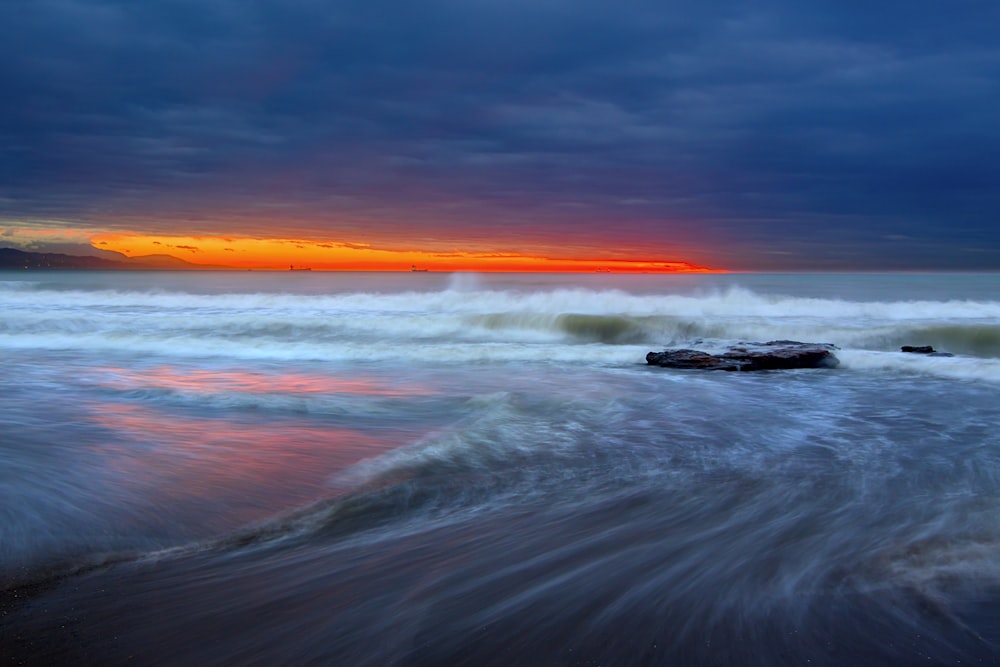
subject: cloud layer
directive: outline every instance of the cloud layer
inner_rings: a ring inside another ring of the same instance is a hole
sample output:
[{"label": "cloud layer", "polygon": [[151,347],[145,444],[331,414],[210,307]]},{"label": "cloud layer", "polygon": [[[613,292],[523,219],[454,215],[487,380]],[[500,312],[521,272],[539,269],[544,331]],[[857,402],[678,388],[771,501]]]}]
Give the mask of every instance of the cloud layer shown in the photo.
[{"label": "cloud layer", "polygon": [[242,1],[14,0],[0,9],[0,200],[0,224],[51,219],[82,228],[161,233],[275,235],[433,249],[517,250],[519,246],[562,248],[571,253],[674,253],[684,259],[736,268],[901,268],[1000,269],[1000,194],[995,175],[1000,148],[1000,45],[992,29],[1000,23],[998,3],[707,2],[687,7],[660,2],[609,3],[590,0]]}]

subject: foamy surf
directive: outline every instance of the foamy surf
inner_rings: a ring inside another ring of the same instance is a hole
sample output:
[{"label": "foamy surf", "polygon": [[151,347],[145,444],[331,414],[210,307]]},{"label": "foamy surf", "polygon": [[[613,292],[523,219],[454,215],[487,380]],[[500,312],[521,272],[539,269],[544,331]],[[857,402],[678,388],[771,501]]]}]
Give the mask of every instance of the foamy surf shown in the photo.
[{"label": "foamy surf", "polygon": [[642,347],[683,346],[706,339],[724,344],[782,339],[828,342],[844,348],[889,351],[907,344],[930,344],[947,351],[986,358],[1000,356],[1000,302],[963,300],[854,301],[762,294],[737,286],[695,294],[632,294],[621,290],[551,289],[488,289],[471,280],[467,285],[430,292],[343,292],[334,294],[232,293],[51,289],[8,282],[0,294],[0,349],[25,352],[41,350],[168,356],[232,357],[253,360],[322,360],[409,359],[431,363],[552,360],[562,362],[582,354],[575,346],[591,346],[587,352],[597,363],[624,363],[633,351],[611,350],[609,346]]},{"label": "foamy surf", "polygon": [[941,357],[900,352],[887,352],[844,349],[836,352],[843,368],[858,372],[899,373],[921,375],[960,380],[1000,383],[1000,359],[963,356]]}]

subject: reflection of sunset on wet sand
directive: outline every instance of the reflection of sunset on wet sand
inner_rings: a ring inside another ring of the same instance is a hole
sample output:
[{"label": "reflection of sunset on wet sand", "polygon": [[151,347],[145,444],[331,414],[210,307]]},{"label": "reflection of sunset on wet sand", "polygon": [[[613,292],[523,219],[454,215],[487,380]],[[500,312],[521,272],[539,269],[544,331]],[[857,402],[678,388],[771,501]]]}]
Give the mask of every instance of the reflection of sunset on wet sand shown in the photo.
[{"label": "reflection of sunset on wet sand", "polygon": [[107,443],[97,448],[115,485],[134,489],[149,502],[202,506],[211,500],[214,514],[224,517],[231,527],[331,494],[330,482],[337,472],[360,460],[406,443],[411,436],[405,432],[386,429],[375,434],[319,422],[311,423],[301,420],[235,421],[231,415],[226,418],[187,417],[143,406],[115,403],[94,404],[91,421],[115,435]]},{"label": "reflection of sunset on wet sand", "polygon": [[373,378],[324,376],[290,372],[267,374],[258,372],[234,370],[184,369],[166,366],[144,369],[132,369],[121,367],[109,367],[101,369],[102,374],[97,383],[102,386],[119,390],[126,390],[142,388],[156,388],[189,393],[207,394],[228,391],[255,394],[277,393],[284,394],[353,394],[373,396],[412,396],[428,393],[426,389]]},{"label": "reflection of sunset on wet sand", "polygon": [[[411,442],[416,434],[406,428],[377,423],[354,415],[346,427],[341,416],[351,415],[356,404],[369,398],[394,401],[431,392],[410,383],[367,377],[340,377],[287,370],[281,373],[234,369],[185,368],[163,364],[151,367],[107,366],[95,369],[85,382],[93,387],[116,392],[112,399],[90,404],[87,419],[110,435],[93,449],[101,459],[110,486],[107,492],[127,504],[138,502],[187,508],[197,515],[189,520],[190,525],[229,529],[336,493],[331,485],[339,472],[359,461]],[[305,416],[296,419],[259,416],[279,405]],[[134,403],[159,396],[160,405]],[[212,512],[204,514],[205,503],[211,503]]]}]

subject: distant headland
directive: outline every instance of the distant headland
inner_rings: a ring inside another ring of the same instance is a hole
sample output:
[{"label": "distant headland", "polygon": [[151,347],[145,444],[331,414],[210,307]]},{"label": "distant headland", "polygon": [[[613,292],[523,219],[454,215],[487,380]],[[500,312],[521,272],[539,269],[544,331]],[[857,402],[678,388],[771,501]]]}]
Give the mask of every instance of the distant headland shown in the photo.
[{"label": "distant headland", "polygon": [[84,255],[73,255],[57,253],[45,253],[25,251],[12,248],[0,248],[0,270],[178,270],[225,270],[231,267],[194,264],[169,255],[150,255],[134,257],[124,257],[120,260]]}]

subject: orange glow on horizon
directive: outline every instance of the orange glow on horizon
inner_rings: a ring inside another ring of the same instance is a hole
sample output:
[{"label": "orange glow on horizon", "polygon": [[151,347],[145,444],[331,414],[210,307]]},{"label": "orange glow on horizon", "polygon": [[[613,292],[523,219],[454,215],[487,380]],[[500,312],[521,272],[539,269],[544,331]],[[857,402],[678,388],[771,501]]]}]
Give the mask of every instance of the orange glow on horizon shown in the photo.
[{"label": "orange glow on horizon", "polygon": [[468,252],[464,251],[440,252],[421,250],[391,250],[375,248],[366,245],[296,239],[272,239],[141,235],[137,234],[98,234],[90,240],[95,248],[119,252],[129,257],[152,255],[170,255],[207,268],[286,270],[292,267],[299,269],[355,271],[410,271],[411,267],[433,271],[519,272],[603,272],[626,273],[722,273],[726,271],[672,260],[605,258],[588,259],[570,258],[508,252]]}]

